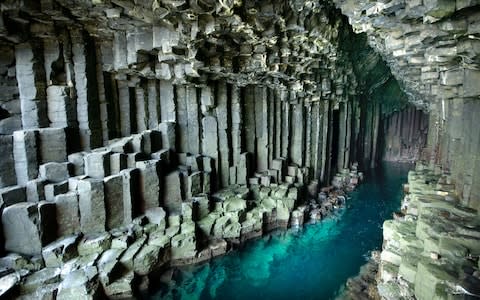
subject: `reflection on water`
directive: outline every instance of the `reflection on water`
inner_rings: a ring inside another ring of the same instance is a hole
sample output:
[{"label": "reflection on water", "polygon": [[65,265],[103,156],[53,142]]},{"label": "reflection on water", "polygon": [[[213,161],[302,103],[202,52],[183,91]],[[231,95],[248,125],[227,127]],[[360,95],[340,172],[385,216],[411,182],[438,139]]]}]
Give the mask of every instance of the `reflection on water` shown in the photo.
[{"label": "reflection on water", "polygon": [[321,223],[307,226],[301,229],[278,232],[258,240],[247,243],[244,248],[199,266],[182,268],[176,274],[173,286],[163,286],[150,298],[155,299],[301,299],[331,299],[335,297],[348,278],[357,274],[372,250],[380,249],[382,241],[382,224],[385,219],[391,218],[392,213],[399,208],[402,195],[401,184],[406,181],[407,172],[411,165],[387,164],[367,176],[367,180],[352,193],[346,208],[341,209]]}]

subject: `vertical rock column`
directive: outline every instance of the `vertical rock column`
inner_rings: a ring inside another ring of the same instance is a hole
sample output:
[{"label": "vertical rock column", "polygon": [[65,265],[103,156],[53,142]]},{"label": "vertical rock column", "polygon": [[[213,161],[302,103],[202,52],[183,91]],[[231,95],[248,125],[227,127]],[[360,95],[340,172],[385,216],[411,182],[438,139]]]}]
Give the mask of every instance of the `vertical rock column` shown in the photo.
[{"label": "vertical rock column", "polygon": [[103,144],[107,144],[109,139],[108,120],[108,114],[107,105],[106,92],[104,87],[105,85],[102,66],[103,62],[102,59],[106,56],[103,52],[106,47],[102,47],[103,41],[97,39],[95,42],[95,47],[97,50],[95,51],[96,57],[96,63],[95,67],[98,95],[99,108],[102,137]]},{"label": "vertical rock column", "polygon": [[15,50],[16,68],[16,76],[18,84],[21,107],[22,125],[23,129],[44,127],[48,126],[48,122],[46,106],[46,96],[45,92],[46,84],[46,77],[44,69],[42,48],[34,43],[24,43],[16,46]]},{"label": "vertical rock column", "polygon": [[38,132],[33,130],[18,131],[14,132],[13,137],[13,153],[15,164],[15,171],[17,178],[17,183],[20,185],[24,185],[30,180],[37,178],[38,174],[38,166],[39,164],[37,156],[38,138]]},{"label": "vertical rock column", "polygon": [[236,170],[239,168],[241,158],[240,156],[242,152],[242,139],[243,135],[242,130],[242,107],[240,95],[240,87],[233,85],[231,92],[231,111],[232,127],[231,134],[232,148],[233,166],[235,174],[235,181],[232,181],[232,178],[230,178],[230,184],[238,183],[237,175],[240,173]]},{"label": "vertical rock column", "polygon": [[100,121],[98,91],[96,73],[96,62],[95,45],[92,39],[84,34],[83,31],[72,31],[72,39],[74,42],[72,46],[73,57],[75,76],[75,87],[77,95],[77,116],[79,125],[80,141],[82,149],[92,149],[101,146],[103,142],[102,133],[102,129]]},{"label": "vertical rock column", "polygon": [[318,162],[319,176],[319,181],[322,183],[326,183],[328,180],[328,169],[327,171],[328,166],[329,156],[328,152],[329,146],[328,148],[329,142],[328,136],[329,130],[329,117],[330,105],[329,101],[322,101],[320,104],[320,112],[322,115],[322,121],[320,124],[320,133],[319,154],[320,158]]},{"label": "vertical rock column", "polygon": [[[202,148],[203,154],[210,157],[214,159],[215,163],[215,170],[212,172],[216,172],[218,169],[218,146],[217,123],[217,119],[212,116],[207,116],[202,119],[202,127],[203,131],[202,136]],[[218,186],[218,181],[216,181],[216,185]]]},{"label": "vertical rock column", "polygon": [[281,97],[282,95],[285,91],[281,89],[275,89],[274,91],[275,95],[274,99],[275,115],[275,131],[274,144],[273,151],[274,159],[282,157],[282,104]]},{"label": "vertical rock column", "polygon": [[120,118],[120,132],[122,136],[127,136],[131,134],[131,121],[130,110],[131,112],[130,105],[130,95],[129,88],[127,80],[126,75],[117,75],[116,77],[117,81],[118,91]]},{"label": "vertical rock column", "polygon": [[158,89],[157,80],[151,79],[149,80],[148,81],[148,128],[151,129],[156,129],[158,125],[160,120],[159,115],[159,111],[160,107],[159,104],[159,93]]},{"label": "vertical rock column", "polygon": [[280,99],[282,108],[281,125],[281,156],[286,158],[289,157],[290,145],[290,129],[291,115],[290,104],[288,100],[288,91],[282,91],[280,95]]},{"label": "vertical rock column", "polygon": [[267,87],[255,87],[255,115],[256,129],[255,133],[256,139],[257,161],[256,159],[257,167],[257,171],[261,172],[269,170],[268,169],[268,108]]},{"label": "vertical rock column", "polygon": [[318,166],[320,158],[319,153],[320,144],[321,140],[321,131],[320,133],[321,125],[321,121],[323,117],[319,111],[319,102],[315,101],[316,102],[312,102],[310,124],[311,122],[311,157],[309,166],[312,171],[315,178],[319,175]]},{"label": "vertical rock column", "polygon": [[71,99],[69,93],[71,88],[64,86],[58,86],[56,85],[47,87],[48,117],[51,127],[77,127],[76,116],[76,108],[74,105],[75,102]]},{"label": "vertical rock column", "polygon": [[15,185],[17,182],[15,171],[15,163],[13,155],[13,135],[0,135],[0,153],[2,153],[2,159],[0,159],[0,188],[8,186]]},{"label": "vertical rock column", "polygon": [[218,125],[219,158],[219,168],[216,173],[219,174],[220,182],[221,186],[224,187],[228,186],[229,182],[230,168],[230,150],[231,144],[229,134],[231,131],[231,121],[229,112],[228,107],[227,86],[224,81],[217,82],[217,102],[216,113]]},{"label": "vertical rock column", "polygon": [[188,120],[187,103],[186,86],[180,85],[175,86],[176,98],[176,110],[177,130],[178,136],[177,142],[179,147],[178,152],[188,152],[189,147],[188,140]]},{"label": "vertical rock column", "polygon": [[174,96],[174,88],[172,82],[164,80],[160,80],[159,84],[160,94],[160,102],[161,122],[176,122],[176,108]]},{"label": "vertical rock column", "polygon": [[188,86],[186,89],[187,118],[188,145],[188,152],[192,154],[200,154],[200,131],[199,110],[199,106],[197,96],[197,89],[193,86]]},{"label": "vertical rock column", "polygon": [[147,129],[148,114],[146,109],[147,99],[144,86],[138,77],[132,77],[131,82],[135,89],[135,110],[136,116],[135,116],[137,132],[141,132]]},{"label": "vertical rock column", "polygon": [[[299,103],[293,105],[292,133],[291,146],[291,155],[292,162],[300,166],[304,166],[305,155],[305,141],[304,137],[305,133],[304,118],[304,112],[303,99],[301,99]],[[291,93],[291,100],[295,99]]]},{"label": "vertical rock column", "polygon": [[82,233],[92,233],[105,231],[106,225],[106,217],[104,197],[104,182],[100,179],[87,179],[79,181],[77,186],[79,197],[80,225]]},{"label": "vertical rock column", "polygon": [[338,139],[338,148],[337,167],[339,171],[346,167],[345,154],[347,146],[348,148],[349,141],[346,140],[347,122],[347,115],[346,111],[347,109],[347,105],[344,101],[339,104],[339,121],[338,119],[339,132],[338,137],[333,137]]},{"label": "vertical rock column", "polygon": [[256,134],[255,117],[255,94],[254,96],[255,88],[250,85],[244,88],[244,127],[245,137],[246,151],[251,153],[255,153],[256,147],[255,138]]}]

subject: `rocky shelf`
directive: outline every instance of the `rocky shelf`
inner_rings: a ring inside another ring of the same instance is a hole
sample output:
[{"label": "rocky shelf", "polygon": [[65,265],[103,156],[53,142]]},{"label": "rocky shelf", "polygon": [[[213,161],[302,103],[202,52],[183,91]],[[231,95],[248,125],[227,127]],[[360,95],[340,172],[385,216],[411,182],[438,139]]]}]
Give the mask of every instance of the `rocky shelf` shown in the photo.
[{"label": "rocky shelf", "polygon": [[480,297],[480,263],[479,259],[480,251],[480,219],[477,211],[460,204],[454,192],[455,188],[450,175],[439,168],[429,168],[422,164],[418,164],[415,170],[408,173],[408,184],[405,188],[407,192],[402,204],[402,213],[397,213],[394,220],[386,221],[383,226],[384,230],[384,238],[383,249],[380,256],[378,279],[378,291],[383,299],[462,299],[469,296]]},{"label": "rocky shelf", "polygon": [[[11,253],[0,259],[2,273],[0,290],[4,296],[14,296],[20,299],[44,299],[52,297],[56,299],[99,298],[106,296],[115,299],[134,297],[138,290],[148,288],[148,275],[160,273],[170,267],[199,263],[223,254],[237,245],[277,229],[285,229],[290,226],[302,226],[306,221],[315,222],[322,219],[337,207],[345,203],[345,190],[354,188],[362,176],[355,170],[344,170],[335,176],[333,185],[319,194],[310,194],[301,183],[271,183],[267,185],[251,184],[249,189],[246,185],[233,185],[214,193],[204,193],[207,185],[202,172],[195,172],[186,177],[186,185],[166,183],[170,202],[164,202],[169,211],[173,211],[176,204],[179,214],[167,214],[162,207],[155,206],[146,209],[144,214],[131,220],[131,205],[118,206],[118,202],[126,204],[132,199],[127,187],[133,187],[122,180],[132,180],[132,169],[120,170],[120,174],[107,176],[103,180],[81,175],[68,178],[67,163],[48,163],[41,166],[41,174],[54,183],[50,184],[55,191],[59,185],[66,185],[65,190],[54,195],[55,207],[46,201],[11,204],[4,210],[3,219],[6,247]],[[135,163],[140,172],[141,181],[149,184],[142,189],[145,200],[149,194],[158,202],[158,192],[152,188],[158,185],[158,177],[155,171],[155,165],[167,161],[151,159]],[[101,169],[115,154],[102,149],[97,152],[85,153],[86,173],[91,175],[89,165],[96,165],[95,171],[107,175]],[[47,244],[50,226],[55,226],[62,237]],[[172,201],[175,193],[180,195],[182,186],[187,191],[189,201]],[[112,149],[132,142],[132,138],[112,143]],[[167,180],[179,180],[179,172],[175,171],[164,178]],[[290,166],[287,172],[291,176],[300,174],[296,167]],[[117,205],[110,207],[100,207],[104,202],[107,206],[111,198]],[[190,169],[193,165],[180,165],[178,169]],[[105,227],[99,228],[100,224],[107,224],[108,231],[101,232]],[[153,171],[149,173],[142,166],[150,166]],[[73,165],[73,169],[80,170],[83,166]],[[139,137],[151,136],[151,131]],[[74,208],[78,200],[80,211]],[[157,151],[150,155],[155,158]]]}]

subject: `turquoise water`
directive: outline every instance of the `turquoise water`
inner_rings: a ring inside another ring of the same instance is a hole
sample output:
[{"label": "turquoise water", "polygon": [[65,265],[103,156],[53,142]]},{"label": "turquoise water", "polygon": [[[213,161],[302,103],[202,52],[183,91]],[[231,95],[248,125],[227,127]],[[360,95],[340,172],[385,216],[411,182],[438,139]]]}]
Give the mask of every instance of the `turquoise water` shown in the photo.
[{"label": "turquoise water", "polygon": [[302,229],[272,234],[259,240],[248,242],[243,248],[199,266],[183,268],[176,272],[174,277],[176,284],[169,287],[163,286],[150,299],[303,299],[334,299],[349,278],[358,274],[360,266],[364,264],[372,251],[380,249],[382,242],[382,224],[384,220],[391,218],[393,212],[399,209],[402,193],[401,185],[406,181],[407,172],[411,165],[399,164],[386,164],[366,176],[366,180],[352,194],[346,206],[318,224],[306,226]]}]

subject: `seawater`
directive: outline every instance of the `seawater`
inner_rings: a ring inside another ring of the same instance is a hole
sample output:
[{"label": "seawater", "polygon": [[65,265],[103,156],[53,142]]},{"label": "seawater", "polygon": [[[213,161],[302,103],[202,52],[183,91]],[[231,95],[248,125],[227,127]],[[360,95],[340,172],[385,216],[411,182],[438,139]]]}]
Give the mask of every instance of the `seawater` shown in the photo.
[{"label": "seawater", "polygon": [[168,286],[159,284],[158,289],[149,299],[263,299],[334,299],[343,288],[348,278],[356,275],[369,257],[372,250],[380,250],[382,243],[382,225],[385,220],[391,218],[393,212],[399,209],[402,196],[402,183],[406,182],[406,175],[412,164],[401,164],[385,163],[380,167],[367,175],[366,180],[351,193],[347,205],[319,223],[306,226],[300,229],[273,233],[258,240],[247,242],[242,249],[230,252],[226,255],[197,266],[179,268],[174,274],[174,283]]}]

